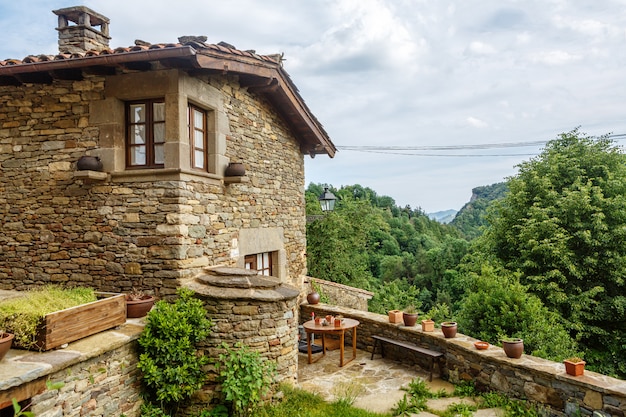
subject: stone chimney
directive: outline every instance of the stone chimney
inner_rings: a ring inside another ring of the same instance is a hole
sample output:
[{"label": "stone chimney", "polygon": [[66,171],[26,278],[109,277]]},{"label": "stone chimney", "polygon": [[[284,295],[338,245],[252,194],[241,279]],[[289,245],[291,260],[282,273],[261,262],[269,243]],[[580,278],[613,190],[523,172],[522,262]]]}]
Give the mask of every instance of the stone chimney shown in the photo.
[{"label": "stone chimney", "polygon": [[[58,25],[57,29],[59,33],[58,45],[60,53],[84,53],[89,50],[95,50],[100,51],[109,49],[109,19],[102,15],[84,6],[76,6],[52,11],[58,16]],[[99,30],[95,27],[99,26]]]}]

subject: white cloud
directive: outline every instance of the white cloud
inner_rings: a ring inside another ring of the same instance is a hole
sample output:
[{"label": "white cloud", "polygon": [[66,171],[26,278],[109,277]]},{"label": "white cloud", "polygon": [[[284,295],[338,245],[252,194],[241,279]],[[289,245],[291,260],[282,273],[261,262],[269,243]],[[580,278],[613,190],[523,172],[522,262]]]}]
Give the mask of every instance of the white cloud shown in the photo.
[{"label": "white cloud", "polygon": [[[263,54],[285,52],[285,66],[309,107],[323,125],[336,145],[448,145],[548,140],[579,125],[587,134],[626,133],[623,109],[626,96],[621,86],[626,84],[626,37],[624,0],[577,2],[562,0],[485,0],[480,2],[408,0],[230,0],[226,2],[207,2],[203,0],[178,0],[174,14],[171,0],[86,0],[83,4],[111,18],[111,46],[129,46],[138,38],[151,42],[175,42],[180,35],[206,35],[211,43],[226,41],[241,49],[254,49]],[[515,172],[514,165],[528,158],[529,149],[515,149],[511,157],[406,155],[370,154],[340,150],[335,159],[306,157],[306,180],[341,185],[360,183],[395,199],[397,203],[432,211],[461,207],[468,199],[474,187],[494,183]],[[57,47],[56,16],[50,11],[62,7],[57,0],[33,0],[27,7],[15,2],[0,5],[0,58],[22,58],[30,54],[53,53]]]},{"label": "white cloud", "polygon": [[492,45],[479,41],[472,41],[469,46],[469,50],[474,53],[480,55],[490,55],[494,54],[498,52]]},{"label": "white cloud", "polygon": [[488,123],[480,119],[471,116],[466,118],[466,120],[467,124],[473,127],[478,128],[485,128],[489,126]]},{"label": "white cloud", "polygon": [[531,60],[538,63],[541,63],[552,66],[557,66],[566,65],[571,63],[575,61],[580,61],[582,58],[582,56],[568,53],[570,52],[559,50],[553,50],[551,51],[544,51],[531,55]]}]

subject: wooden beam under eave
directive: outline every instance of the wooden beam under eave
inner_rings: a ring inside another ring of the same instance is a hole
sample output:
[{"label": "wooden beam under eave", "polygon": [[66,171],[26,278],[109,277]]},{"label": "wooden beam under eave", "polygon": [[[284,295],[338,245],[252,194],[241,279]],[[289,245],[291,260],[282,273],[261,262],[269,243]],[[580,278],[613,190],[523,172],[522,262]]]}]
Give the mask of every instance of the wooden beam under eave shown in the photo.
[{"label": "wooden beam under eave", "polygon": [[76,81],[80,81],[84,78],[81,69],[61,69],[59,70],[51,71],[50,73],[52,78],[56,79]]},{"label": "wooden beam under eave", "polygon": [[49,72],[34,72],[30,73],[15,74],[15,78],[24,84],[30,83],[35,84],[52,84],[53,78]]},{"label": "wooden beam under eave", "polygon": [[277,72],[276,68],[272,68],[261,65],[248,63],[232,59],[228,59],[201,54],[197,54],[195,57],[197,64],[201,68],[219,71],[223,73],[228,73],[252,75],[264,78],[271,78],[275,77]]},{"label": "wooden beam under eave", "polygon": [[18,86],[22,84],[18,79],[12,76],[0,76],[0,86]]}]

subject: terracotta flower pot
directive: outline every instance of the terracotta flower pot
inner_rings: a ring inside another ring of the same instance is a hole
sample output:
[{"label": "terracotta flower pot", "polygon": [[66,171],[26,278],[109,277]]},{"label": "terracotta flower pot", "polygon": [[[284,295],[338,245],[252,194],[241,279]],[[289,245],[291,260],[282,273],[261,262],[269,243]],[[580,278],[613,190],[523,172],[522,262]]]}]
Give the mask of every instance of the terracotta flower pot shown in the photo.
[{"label": "terracotta flower pot", "polygon": [[489,343],[484,341],[476,341],[474,344],[475,348],[478,350],[483,350],[488,349],[489,345]]},{"label": "terracotta flower pot", "polygon": [[427,319],[428,320],[423,320],[421,321],[422,331],[427,332],[433,332],[434,330],[434,324],[435,324],[433,320]]},{"label": "terracotta flower pot", "polygon": [[502,345],[505,353],[508,358],[518,359],[522,356],[524,348],[523,339],[515,338],[508,339],[502,340]]},{"label": "terracotta flower pot", "polygon": [[315,291],[311,291],[307,296],[307,302],[310,304],[318,304],[320,300],[320,294]]},{"label": "terracotta flower pot", "polygon": [[4,333],[0,334],[0,361],[1,361],[10,349],[12,345],[12,342],[14,338],[14,335],[9,333]]},{"label": "terracotta flower pot", "polygon": [[127,311],[127,318],[139,318],[145,316],[150,311],[153,306],[155,302],[155,298],[152,296],[146,295],[145,298],[132,300],[126,299]]},{"label": "terracotta flower pot", "polygon": [[403,322],[403,312],[399,310],[392,310],[388,312],[389,322],[392,323],[399,323]]},{"label": "terracotta flower pot", "polygon": [[403,318],[403,322],[405,326],[410,327],[415,326],[418,317],[418,313],[407,313],[403,312],[402,316]]},{"label": "terracotta flower pot", "polygon": [[457,330],[457,323],[455,322],[444,322],[441,324],[441,328],[445,338],[453,338],[456,336]]},{"label": "terracotta flower pot", "polygon": [[567,375],[568,374],[574,376],[580,376],[584,374],[584,370],[585,368],[586,362],[582,360],[575,361],[566,359],[564,362]]}]

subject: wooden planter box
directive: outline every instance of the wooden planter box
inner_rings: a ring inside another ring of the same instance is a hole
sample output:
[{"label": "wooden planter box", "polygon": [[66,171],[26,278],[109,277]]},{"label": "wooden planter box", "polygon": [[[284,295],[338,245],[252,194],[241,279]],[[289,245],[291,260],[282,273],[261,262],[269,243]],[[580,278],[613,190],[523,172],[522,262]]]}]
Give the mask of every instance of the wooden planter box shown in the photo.
[{"label": "wooden planter box", "polygon": [[124,294],[106,293],[96,293],[100,300],[47,314],[39,326],[37,337],[36,348],[42,351],[53,349],[60,346],[120,325],[126,322],[126,300]]}]

